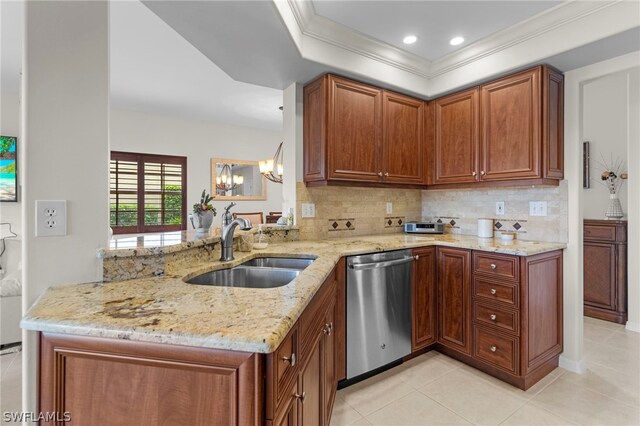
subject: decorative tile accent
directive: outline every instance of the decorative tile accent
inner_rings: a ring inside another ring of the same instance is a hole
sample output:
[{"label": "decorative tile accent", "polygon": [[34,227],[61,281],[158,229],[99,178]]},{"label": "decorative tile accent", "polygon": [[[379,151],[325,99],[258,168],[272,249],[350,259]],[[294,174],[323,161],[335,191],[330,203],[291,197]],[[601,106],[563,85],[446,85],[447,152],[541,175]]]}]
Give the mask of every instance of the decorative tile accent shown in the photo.
[{"label": "decorative tile accent", "polygon": [[[436,223],[444,223],[445,227],[445,229],[458,229],[460,228],[459,223],[460,217],[444,216],[434,215],[436,216],[431,219],[424,219],[430,221],[436,220]],[[437,218],[437,220],[434,219]]]},{"label": "decorative tile accent", "polygon": [[338,218],[334,219],[328,219],[330,225],[328,230],[329,232],[338,231],[351,231],[355,230],[355,224],[356,218]]},{"label": "decorative tile accent", "polygon": [[501,222],[496,221],[494,227],[499,230],[500,229],[504,226],[500,223]]},{"label": "decorative tile accent", "polygon": [[513,229],[514,228],[517,230],[521,229],[523,227],[517,222],[513,225]]},{"label": "decorative tile accent", "polygon": [[395,228],[402,227],[402,226],[405,221],[405,217],[403,216],[401,217],[397,216],[395,217],[386,217],[385,220],[385,228]]}]

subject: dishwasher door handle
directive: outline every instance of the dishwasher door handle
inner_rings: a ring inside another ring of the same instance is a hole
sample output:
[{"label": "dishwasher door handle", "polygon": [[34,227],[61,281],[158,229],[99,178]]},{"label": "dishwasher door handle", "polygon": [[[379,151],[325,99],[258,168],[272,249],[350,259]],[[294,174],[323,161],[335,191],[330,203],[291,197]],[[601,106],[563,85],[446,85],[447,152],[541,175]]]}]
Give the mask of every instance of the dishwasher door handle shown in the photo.
[{"label": "dishwasher door handle", "polygon": [[406,257],[399,259],[387,261],[366,263],[353,263],[349,264],[349,268],[356,270],[361,270],[381,268],[397,265],[408,263],[413,261],[415,257],[409,256],[411,257]]}]

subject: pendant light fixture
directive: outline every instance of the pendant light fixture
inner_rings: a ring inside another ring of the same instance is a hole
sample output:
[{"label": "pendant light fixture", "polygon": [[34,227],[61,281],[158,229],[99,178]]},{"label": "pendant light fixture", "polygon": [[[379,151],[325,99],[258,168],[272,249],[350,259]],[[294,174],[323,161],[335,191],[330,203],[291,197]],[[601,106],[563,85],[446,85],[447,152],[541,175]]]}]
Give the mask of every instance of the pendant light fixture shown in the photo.
[{"label": "pendant light fixture", "polygon": [[216,189],[227,192],[235,189],[239,186],[243,184],[244,176],[240,175],[233,175],[232,172],[231,165],[225,162],[219,174],[216,178]]},{"label": "pendant light fixture", "polygon": [[[282,184],[283,180],[283,142],[281,142],[278,147],[275,154],[272,159],[264,160],[259,162],[259,169],[261,174],[267,179],[272,182]],[[283,112],[283,105],[278,108]]]}]

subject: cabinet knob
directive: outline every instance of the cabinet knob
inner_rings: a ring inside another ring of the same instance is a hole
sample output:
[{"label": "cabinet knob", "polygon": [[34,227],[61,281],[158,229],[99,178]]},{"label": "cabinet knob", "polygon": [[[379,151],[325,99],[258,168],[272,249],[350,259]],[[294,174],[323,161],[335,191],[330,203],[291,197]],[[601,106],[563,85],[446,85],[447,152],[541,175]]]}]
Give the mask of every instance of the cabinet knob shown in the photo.
[{"label": "cabinet knob", "polygon": [[303,391],[301,395],[296,393],[294,396],[295,398],[300,400],[303,404],[306,398],[306,391]]},{"label": "cabinet knob", "polygon": [[294,353],[292,353],[290,357],[283,356],[282,359],[283,362],[288,363],[292,366],[295,366],[296,362],[296,354]]},{"label": "cabinet knob", "polygon": [[486,174],[485,171],[481,171],[480,174],[483,176]]},{"label": "cabinet knob", "polygon": [[491,264],[490,267],[493,271],[494,270],[497,268],[496,264]]},{"label": "cabinet knob", "polygon": [[332,331],[333,324],[332,323],[328,323],[324,325],[323,329],[323,333],[327,335],[331,335]]},{"label": "cabinet knob", "polygon": [[477,174],[474,170],[472,173],[472,177],[473,175],[475,177]]},{"label": "cabinet knob", "polygon": [[497,317],[496,316],[495,314],[491,314],[490,317],[491,320],[494,321],[495,321]]},{"label": "cabinet knob", "polygon": [[497,348],[497,346],[493,345],[490,347],[490,349],[492,352],[496,352]]},{"label": "cabinet knob", "polygon": [[385,177],[388,177],[389,175],[388,171],[387,173],[386,171],[384,174]]},{"label": "cabinet knob", "polygon": [[415,255],[414,258],[414,260],[419,260],[420,255],[419,257],[419,255]]},{"label": "cabinet knob", "polygon": [[491,288],[490,293],[493,295],[495,295],[497,291],[496,290],[495,288]]},{"label": "cabinet knob", "polygon": [[382,172],[378,172],[377,174],[380,178],[381,176],[382,178],[383,174]]}]

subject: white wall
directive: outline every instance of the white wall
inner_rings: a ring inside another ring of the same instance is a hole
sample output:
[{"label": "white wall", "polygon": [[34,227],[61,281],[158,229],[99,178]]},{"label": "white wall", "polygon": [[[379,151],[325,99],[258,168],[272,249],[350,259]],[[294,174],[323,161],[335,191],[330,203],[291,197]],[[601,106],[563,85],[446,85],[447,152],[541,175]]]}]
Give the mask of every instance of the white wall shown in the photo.
[{"label": "white wall", "polygon": [[[109,144],[108,139],[109,99],[109,3],[105,1],[87,2],[25,2],[25,29],[22,83],[22,153],[26,159],[23,169],[23,309],[27,310],[48,286],[96,281],[102,278],[101,262],[96,258],[96,250],[106,245],[108,238],[108,168]],[[35,238],[35,200],[67,199],[67,236]],[[34,332],[23,332],[23,411],[35,412],[37,346]]]},{"label": "white wall", "polygon": [[[211,194],[211,180],[210,159],[214,157],[247,160],[261,160],[273,157],[278,145],[282,140],[282,133],[259,129],[219,124],[215,123],[120,109],[112,109],[110,119],[110,138],[112,150],[183,156],[187,156],[187,173],[188,211],[191,212],[191,205],[199,201],[202,190],[206,188]],[[237,205],[233,210],[237,212],[282,211],[282,184],[267,182],[267,201],[237,201]],[[213,225],[219,221],[222,209],[230,201],[213,201],[218,213]]]},{"label": "white wall", "polygon": [[[22,225],[21,214],[22,195],[19,187],[18,192],[18,203],[6,202],[0,203],[0,222],[6,222],[11,223],[12,231],[18,234],[19,239],[5,239],[6,250],[0,261],[7,278],[15,278],[20,279],[19,267],[21,256],[21,223]],[[18,154],[18,173],[22,173],[22,166],[24,158],[22,150],[23,142],[20,136],[20,122],[19,117],[20,107],[18,94],[14,93],[2,93],[0,96],[0,134],[7,136],[18,136],[18,142],[17,150]],[[18,178],[18,185],[22,185],[22,180],[20,176]],[[3,227],[3,232],[9,228]]]},{"label": "white wall", "polygon": [[[602,165],[603,161],[610,166],[613,161],[623,160],[627,166],[628,132],[629,118],[638,122],[639,117],[629,117],[627,97],[634,94],[630,87],[630,74],[638,75],[638,68],[633,71],[623,71],[604,76],[583,84],[583,141],[590,141],[591,188],[583,190],[583,199],[584,217],[590,219],[603,219],[610,200],[608,189],[601,184],[600,175],[603,169]],[[623,182],[619,195],[625,215],[628,210],[627,196],[628,182]],[[626,166],[622,171],[627,171]]]}]

